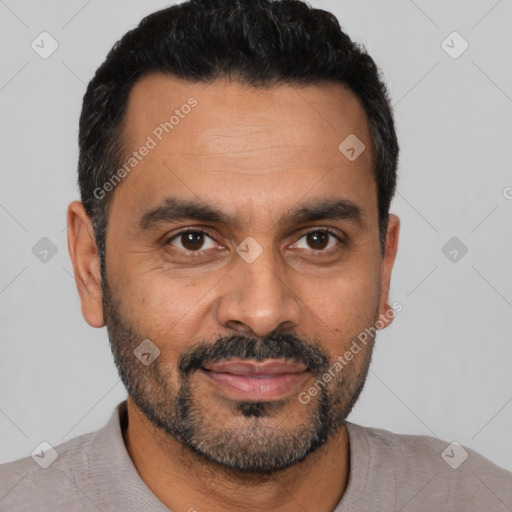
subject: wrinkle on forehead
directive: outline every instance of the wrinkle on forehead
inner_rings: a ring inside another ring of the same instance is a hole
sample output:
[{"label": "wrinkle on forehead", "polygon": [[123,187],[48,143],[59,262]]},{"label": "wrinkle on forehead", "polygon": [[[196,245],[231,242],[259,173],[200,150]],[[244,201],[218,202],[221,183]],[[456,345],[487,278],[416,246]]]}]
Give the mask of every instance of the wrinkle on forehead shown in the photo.
[{"label": "wrinkle on forehead", "polygon": [[370,138],[366,115],[357,97],[341,84],[320,83],[300,88],[285,85],[281,85],[267,89],[258,89],[243,84],[220,81],[208,83],[195,83],[157,74],[142,78],[134,85],[128,102],[125,129],[126,146],[136,148],[160,123],[164,122],[192,96],[199,102],[160,143],[178,154],[232,154],[263,150],[337,151],[338,144],[350,133],[356,132],[361,140]]}]

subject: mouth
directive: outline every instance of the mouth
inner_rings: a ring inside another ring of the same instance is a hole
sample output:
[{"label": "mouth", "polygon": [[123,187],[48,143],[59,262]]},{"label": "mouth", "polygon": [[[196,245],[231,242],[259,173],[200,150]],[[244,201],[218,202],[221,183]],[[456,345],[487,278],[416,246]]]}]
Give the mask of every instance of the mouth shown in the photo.
[{"label": "mouth", "polygon": [[268,359],[262,361],[237,359],[204,365],[199,371],[220,390],[235,399],[258,401],[273,400],[285,397],[298,388],[310,374],[307,367],[303,364],[286,360]]}]

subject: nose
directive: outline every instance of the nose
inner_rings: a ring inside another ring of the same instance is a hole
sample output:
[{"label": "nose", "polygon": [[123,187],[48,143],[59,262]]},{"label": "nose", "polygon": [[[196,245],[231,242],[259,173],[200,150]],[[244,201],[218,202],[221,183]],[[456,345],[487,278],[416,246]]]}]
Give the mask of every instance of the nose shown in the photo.
[{"label": "nose", "polygon": [[294,290],[281,261],[270,248],[266,248],[254,261],[249,262],[242,258],[237,256],[232,269],[226,276],[216,307],[217,320],[220,325],[240,332],[249,333],[262,338],[276,329],[293,329],[298,326],[303,312],[302,302]]}]

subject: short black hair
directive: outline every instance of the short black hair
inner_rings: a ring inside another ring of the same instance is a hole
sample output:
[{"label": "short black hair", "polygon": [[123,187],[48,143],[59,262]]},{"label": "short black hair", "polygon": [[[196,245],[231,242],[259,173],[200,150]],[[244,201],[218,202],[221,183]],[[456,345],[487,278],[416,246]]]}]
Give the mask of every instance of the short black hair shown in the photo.
[{"label": "short black hair", "polygon": [[333,13],[314,8],[302,0],[190,0],[153,13],[144,18],[137,27],[129,31],[114,45],[88,85],[83,101],[79,125],[79,147],[78,180],[82,202],[93,224],[103,277],[108,213],[111,194],[101,197],[96,193],[120,167],[123,149],[123,123],[130,91],[137,80],[152,73],[160,73],[194,82],[208,82],[225,78],[256,87],[271,87],[281,85],[305,86],[321,82],[341,83],[357,96],[365,110],[374,145],[374,175],[377,187],[381,252],[384,248],[390,204],[395,192],[399,149],[387,90],[376,64],[363,47],[353,42],[342,30]]}]

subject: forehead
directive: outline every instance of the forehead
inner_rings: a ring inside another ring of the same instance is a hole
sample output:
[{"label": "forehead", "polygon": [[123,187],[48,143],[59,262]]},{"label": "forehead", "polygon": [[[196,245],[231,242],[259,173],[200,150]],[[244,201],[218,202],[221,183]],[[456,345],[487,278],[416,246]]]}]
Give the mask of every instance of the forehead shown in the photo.
[{"label": "forehead", "polygon": [[[356,96],[341,84],[323,83],[299,87],[284,85],[264,89],[222,80],[206,83],[195,83],[155,73],[137,81],[130,94],[125,115],[123,141],[126,163],[134,152],[145,146],[151,148],[136,164],[117,189],[112,202],[119,195],[135,209],[143,210],[156,205],[170,195],[179,195],[234,207],[239,200],[260,205],[284,206],[309,194],[320,196],[325,192],[339,191],[355,200],[367,201],[369,196],[376,201],[376,190],[372,171],[373,147],[365,112]],[[339,149],[340,144],[349,137],[355,136],[367,147],[355,161],[349,160]]]},{"label": "forehead", "polygon": [[[172,133],[172,145],[174,150],[187,151],[203,150],[212,154],[233,153],[239,150],[249,151],[261,147],[262,142],[271,143],[278,134],[282,145],[309,150],[313,148],[333,151],[332,145],[344,135],[356,132],[363,138],[369,135],[366,116],[358,98],[342,84],[322,83],[299,87],[281,85],[269,88],[257,88],[236,82],[221,80],[205,83],[190,82],[159,74],[152,74],[137,81],[131,90],[126,109],[124,137],[129,146],[135,146],[168,121],[172,126],[170,132],[164,131],[163,135]],[[198,103],[195,107],[189,109],[189,103]]]}]

